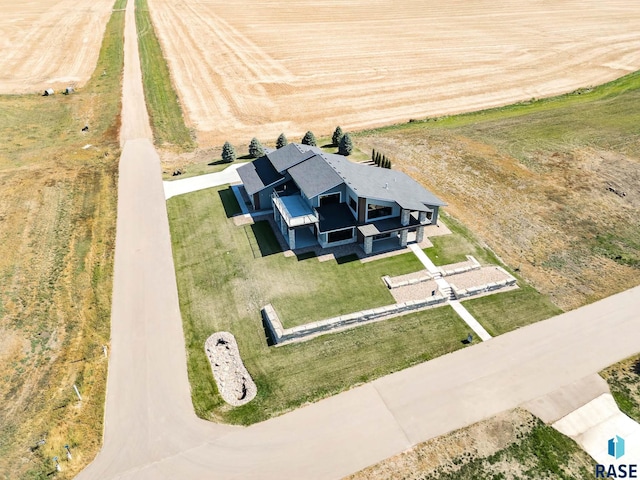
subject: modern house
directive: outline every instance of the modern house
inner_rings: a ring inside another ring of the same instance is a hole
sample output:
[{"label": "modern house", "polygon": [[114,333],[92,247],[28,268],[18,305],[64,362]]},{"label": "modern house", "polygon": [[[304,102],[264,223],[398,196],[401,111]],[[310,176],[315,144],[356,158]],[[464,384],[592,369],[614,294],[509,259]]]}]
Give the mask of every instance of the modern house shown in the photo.
[{"label": "modern house", "polygon": [[439,206],[447,205],[408,176],[397,171],[351,162],[344,156],[325,153],[319,148],[296,144],[289,144],[237,169],[254,210],[272,209],[275,221],[291,250],[317,244],[324,248],[358,242],[367,255],[372,252],[374,243],[381,240],[397,239],[399,246],[406,246],[409,232],[415,232],[417,243],[423,240],[424,226],[437,223]]}]

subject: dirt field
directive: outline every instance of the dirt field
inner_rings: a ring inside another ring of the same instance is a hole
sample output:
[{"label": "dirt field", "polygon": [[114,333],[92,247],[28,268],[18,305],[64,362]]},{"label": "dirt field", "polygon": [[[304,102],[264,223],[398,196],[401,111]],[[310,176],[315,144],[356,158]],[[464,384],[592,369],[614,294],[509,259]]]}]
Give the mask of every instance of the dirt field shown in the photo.
[{"label": "dirt field", "polygon": [[499,0],[495,2],[472,0],[466,2],[399,0],[395,2],[379,0],[268,2],[253,0],[232,3],[220,0],[148,0],[151,13],[190,124],[197,129],[200,146],[218,145],[227,140],[246,143],[254,136],[272,143],[283,130],[291,140],[311,128],[317,134],[329,134],[338,124],[347,129],[359,129],[431,116],[472,110],[570,91],[580,87],[599,84],[640,68],[640,4],[626,0],[594,1]]},{"label": "dirt field", "polygon": [[89,2],[79,2],[75,0],[29,0],[17,2],[12,0],[0,0],[0,93],[27,93],[48,88],[60,89],[70,85],[80,86],[87,81],[95,68],[105,27],[115,0],[93,0]]}]

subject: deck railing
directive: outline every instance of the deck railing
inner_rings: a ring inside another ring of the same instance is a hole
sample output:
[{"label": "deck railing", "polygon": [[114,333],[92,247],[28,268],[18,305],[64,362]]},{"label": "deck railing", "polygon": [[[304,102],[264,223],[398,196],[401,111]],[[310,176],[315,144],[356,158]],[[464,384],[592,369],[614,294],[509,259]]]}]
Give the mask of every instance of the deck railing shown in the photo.
[{"label": "deck railing", "polygon": [[318,221],[317,211],[313,207],[313,214],[307,214],[295,216],[291,214],[282,200],[275,190],[274,190],[271,196],[274,208],[277,208],[283,218],[289,227],[293,227],[305,225],[309,225],[317,223]]}]

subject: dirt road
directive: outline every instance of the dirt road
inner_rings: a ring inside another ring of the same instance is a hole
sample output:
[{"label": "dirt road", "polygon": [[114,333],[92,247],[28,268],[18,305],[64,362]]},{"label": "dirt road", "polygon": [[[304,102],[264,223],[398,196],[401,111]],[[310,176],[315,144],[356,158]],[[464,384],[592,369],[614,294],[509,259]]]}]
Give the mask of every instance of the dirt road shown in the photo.
[{"label": "dirt road", "polygon": [[79,2],[75,0],[34,0],[26,1],[0,0],[0,93],[28,93],[49,88],[59,89],[71,85],[82,85],[89,79],[95,68],[105,28],[115,0],[94,0],[90,2]]},{"label": "dirt road", "polygon": [[417,1],[354,0],[335,2],[300,1],[292,2],[228,2],[220,0],[149,0],[150,10],[187,117],[197,130],[200,145],[222,144],[225,140],[248,142],[254,136],[272,143],[281,131],[292,139],[310,129],[317,134],[328,134],[339,124],[345,129],[359,129],[432,116],[468,111],[567,92],[581,87],[603,83],[640,68],[640,3],[623,0],[596,1],[592,0],[532,1],[513,0],[452,2],[447,0]]}]

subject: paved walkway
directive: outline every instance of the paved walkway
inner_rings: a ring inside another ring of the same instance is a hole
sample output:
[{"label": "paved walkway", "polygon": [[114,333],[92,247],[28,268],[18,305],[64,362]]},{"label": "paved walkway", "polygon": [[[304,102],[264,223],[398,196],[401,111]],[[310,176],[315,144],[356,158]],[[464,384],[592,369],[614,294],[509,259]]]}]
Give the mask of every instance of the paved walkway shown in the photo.
[{"label": "paved walkway", "polygon": [[[605,393],[551,425],[562,433],[572,438],[599,463],[604,465],[615,464],[640,464],[640,425],[635,421],[620,411],[615,401],[610,393]],[[617,459],[608,454],[608,440],[617,437],[621,437],[625,443],[625,455]]]},{"label": "paved walkway", "polygon": [[222,171],[214,173],[201,175],[183,179],[163,182],[165,199],[168,199],[174,196],[232,183],[241,182],[240,178],[236,170],[244,163],[237,163],[231,165]]},{"label": "paved walkway", "polygon": [[[448,295],[451,290],[448,282],[443,278],[439,269],[433,263],[419,246],[415,243],[408,246],[433,277],[440,291]],[[455,300],[449,300],[449,303],[466,324],[473,330],[476,335],[484,341],[493,338],[459,301]]]}]

